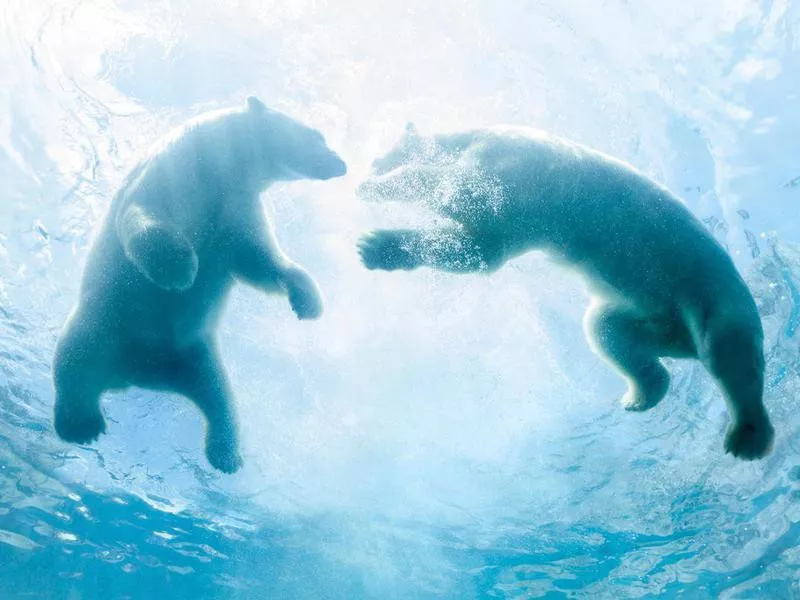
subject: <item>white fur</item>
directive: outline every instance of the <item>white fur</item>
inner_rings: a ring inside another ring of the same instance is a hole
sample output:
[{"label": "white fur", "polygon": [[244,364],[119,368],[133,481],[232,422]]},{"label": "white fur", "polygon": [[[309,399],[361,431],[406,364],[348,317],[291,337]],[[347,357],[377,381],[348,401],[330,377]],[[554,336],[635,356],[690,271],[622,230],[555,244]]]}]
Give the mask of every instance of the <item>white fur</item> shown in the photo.
[{"label": "white fur", "polygon": [[270,293],[285,293],[299,319],[315,319],[322,313],[322,299],[312,278],[281,252],[262,213],[258,195],[275,181],[305,178],[326,179],[343,175],[347,167],[326,145],[321,133],[268,108],[251,96],[243,107],[206,114],[168,135],[130,173],[115,196],[89,256],[78,303],[59,340],[54,361],[54,379],[56,388],[55,429],[63,440],[88,444],[107,429],[99,404],[105,390],[137,386],[179,393],[195,402],[207,419],[206,454],[212,466],[231,473],[241,466],[233,400],[215,340],[215,330],[228,293],[238,279]]},{"label": "white fur", "polygon": [[622,402],[627,410],[641,411],[655,406],[667,392],[670,377],[660,357],[698,358],[720,384],[733,418],[725,441],[725,450],[743,459],[761,458],[770,451],[774,432],[762,403],[764,366],[761,323],[754,301],[729,256],[692,214],[669,191],[617,159],[538,131],[509,128],[486,129],[423,138],[410,123],[401,142],[386,155],[373,163],[374,174],[358,188],[364,201],[418,201],[453,221],[451,227],[422,230],[378,230],[363,237],[358,247],[368,269],[409,270],[425,266],[456,273],[497,270],[508,260],[532,250],[543,250],[584,275],[594,295],[583,326],[591,347],[619,371],[630,384]]}]

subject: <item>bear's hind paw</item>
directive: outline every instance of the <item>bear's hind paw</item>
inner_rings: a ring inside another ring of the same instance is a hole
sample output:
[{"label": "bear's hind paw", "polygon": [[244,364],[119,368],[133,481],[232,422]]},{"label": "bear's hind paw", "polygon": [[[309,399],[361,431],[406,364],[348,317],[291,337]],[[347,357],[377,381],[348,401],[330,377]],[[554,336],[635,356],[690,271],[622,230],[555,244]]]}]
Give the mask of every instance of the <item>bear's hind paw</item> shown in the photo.
[{"label": "bear's hind paw", "polygon": [[754,460],[762,458],[771,452],[774,439],[774,429],[767,419],[759,422],[745,421],[729,426],[724,443],[725,452],[731,454],[735,457],[744,460]]},{"label": "bear's hind paw", "polygon": [[206,449],[206,457],[213,468],[227,474],[232,474],[239,470],[243,465],[243,461],[236,445],[225,441],[210,441]]},{"label": "bear's hind paw", "polygon": [[57,411],[55,421],[55,428],[56,432],[61,439],[67,442],[79,444],[88,444],[97,440],[101,434],[106,433],[106,421],[100,413],[82,415],[61,411]]}]

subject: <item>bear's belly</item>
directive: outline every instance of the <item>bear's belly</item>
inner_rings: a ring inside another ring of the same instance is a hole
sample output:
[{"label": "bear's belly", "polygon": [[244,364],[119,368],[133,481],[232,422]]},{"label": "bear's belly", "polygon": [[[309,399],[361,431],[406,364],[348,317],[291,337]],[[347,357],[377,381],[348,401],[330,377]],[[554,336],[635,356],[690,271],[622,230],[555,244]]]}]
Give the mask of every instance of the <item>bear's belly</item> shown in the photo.
[{"label": "bear's belly", "polygon": [[633,244],[625,247],[617,246],[611,251],[604,252],[596,249],[590,252],[560,257],[564,264],[582,274],[592,294],[622,303],[634,305],[645,312],[656,313],[677,313],[688,304],[712,307],[721,298],[737,296],[745,291],[730,258],[711,244],[697,245],[689,252],[682,248],[656,248],[642,244]]},{"label": "bear's belly", "polygon": [[116,293],[105,299],[103,310],[115,321],[120,345],[125,346],[127,352],[149,352],[172,351],[189,346],[212,335],[217,326],[233,283],[233,277],[222,271],[211,272],[201,267],[193,286],[187,290],[180,292],[163,290],[137,273],[128,282],[117,282]]}]

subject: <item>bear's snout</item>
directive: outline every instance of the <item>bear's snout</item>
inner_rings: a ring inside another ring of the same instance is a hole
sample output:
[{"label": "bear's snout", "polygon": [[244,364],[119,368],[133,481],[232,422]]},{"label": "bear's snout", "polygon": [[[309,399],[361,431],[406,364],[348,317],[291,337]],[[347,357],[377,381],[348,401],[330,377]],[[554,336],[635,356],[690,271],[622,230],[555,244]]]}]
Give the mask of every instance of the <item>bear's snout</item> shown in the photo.
[{"label": "bear's snout", "polygon": [[336,153],[331,153],[316,160],[306,176],[319,180],[326,180],[343,176],[347,173],[347,165]]},{"label": "bear's snout", "polygon": [[347,166],[343,159],[341,159],[338,155],[334,154],[331,163],[330,173],[331,173],[330,177],[338,177],[346,175],[347,171]]}]

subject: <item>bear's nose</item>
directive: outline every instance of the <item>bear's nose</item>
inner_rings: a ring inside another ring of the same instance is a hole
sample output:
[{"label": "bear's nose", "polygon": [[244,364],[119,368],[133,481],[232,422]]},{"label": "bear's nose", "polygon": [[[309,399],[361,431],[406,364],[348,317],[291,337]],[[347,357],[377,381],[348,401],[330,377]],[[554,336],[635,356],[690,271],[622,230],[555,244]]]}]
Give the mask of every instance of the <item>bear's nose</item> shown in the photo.
[{"label": "bear's nose", "polygon": [[345,162],[336,154],[332,167],[333,177],[338,177],[346,175],[347,171],[347,166]]}]

